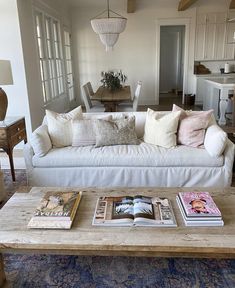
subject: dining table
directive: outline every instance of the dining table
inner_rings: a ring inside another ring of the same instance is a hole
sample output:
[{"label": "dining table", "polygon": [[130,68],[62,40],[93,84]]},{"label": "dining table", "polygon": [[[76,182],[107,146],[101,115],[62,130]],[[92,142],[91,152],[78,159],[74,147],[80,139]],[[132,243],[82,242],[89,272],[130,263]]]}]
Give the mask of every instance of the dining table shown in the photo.
[{"label": "dining table", "polygon": [[96,92],[92,95],[91,100],[94,100],[99,101],[103,104],[105,108],[105,112],[116,112],[117,110],[118,104],[122,102],[131,102],[132,100],[131,95],[131,91],[130,86],[124,86],[119,89],[114,90],[110,90],[110,89],[106,87],[100,86]]}]

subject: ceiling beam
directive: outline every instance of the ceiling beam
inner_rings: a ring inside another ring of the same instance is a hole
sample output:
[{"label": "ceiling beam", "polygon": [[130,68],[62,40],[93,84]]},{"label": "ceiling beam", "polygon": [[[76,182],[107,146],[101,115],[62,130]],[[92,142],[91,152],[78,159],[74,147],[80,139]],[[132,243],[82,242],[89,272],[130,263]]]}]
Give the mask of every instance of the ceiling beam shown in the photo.
[{"label": "ceiling beam", "polygon": [[136,0],[127,0],[127,13],[134,13],[136,8]]},{"label": "ceiling beam", "polygon": [[178,11],[183,11],[187,9],[198,0],[180,0],[178,7]]},{"label": "ceiling beam", "polygon": [[235,0],[231,0],[230,4],[229,9],[235,9]]}]

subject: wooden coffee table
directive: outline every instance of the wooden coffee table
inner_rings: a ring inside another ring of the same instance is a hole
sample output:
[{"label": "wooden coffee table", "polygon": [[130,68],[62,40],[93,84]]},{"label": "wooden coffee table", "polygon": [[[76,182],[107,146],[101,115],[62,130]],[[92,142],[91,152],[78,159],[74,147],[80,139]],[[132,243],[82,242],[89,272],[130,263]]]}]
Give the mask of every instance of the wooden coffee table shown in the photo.
[{"label": "wooden coffee table", "polygon": [[[220,189],[216,188],[212,189],[167,188],[149,189],[83,189],[83,196],[71,230],[45,230],[41,229],[37,230],[28,229],[27,225],[36,207],[47,189],[66,190],[66,188],[34,188],[28,193],[16,193],[0,211],[0,252],[22,253],[30,253],[80,255],[156,256],[167,257],[192,257],[223,258],[235,258],[235,188]],[[156,195],[168,197],[171,201],[178,225],[178,228],[138,227],[102,227],[92,226],[92,220],[98,196],[107,195],[135,195],[140,194],[152,196]],[[222,213],[225,227],[185,227],[175,199],[176,194],[180,191],[209,191],[220,209]],[[5,277],[2,255],[0,253],[0,288],[6,278]]]}]

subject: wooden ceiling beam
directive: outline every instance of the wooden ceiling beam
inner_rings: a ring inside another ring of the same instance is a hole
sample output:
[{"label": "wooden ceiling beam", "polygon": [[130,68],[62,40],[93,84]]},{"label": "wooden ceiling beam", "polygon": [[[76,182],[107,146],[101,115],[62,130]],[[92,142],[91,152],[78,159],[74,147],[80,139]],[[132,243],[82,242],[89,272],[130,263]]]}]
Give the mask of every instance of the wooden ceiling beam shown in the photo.
[{"label": "wooden ceiling beam", "polygon": [[134,13],[136,8],[136,0],[127,0],[127,13]]},{"label": "wooden ceiling beam", "polygon": [[180,0],[178,7],[178,11],[183,11],[187,9],[198,0]]},{"label": "wooden ceiling beam", "polygon": [[231,0],[229,7],[229,9],[235,9],[235,0]]}]

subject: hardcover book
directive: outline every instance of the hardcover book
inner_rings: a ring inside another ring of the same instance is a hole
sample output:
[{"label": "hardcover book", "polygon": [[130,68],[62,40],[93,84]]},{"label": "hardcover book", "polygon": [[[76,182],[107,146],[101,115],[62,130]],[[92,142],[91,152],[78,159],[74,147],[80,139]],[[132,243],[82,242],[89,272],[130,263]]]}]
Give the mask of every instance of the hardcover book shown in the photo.
[{"label": "hardcover book", "polygon": [[140,195],[138,195],[133,197],[129,196],[121,197],[100,197],[97,202],[97,203],[92,225],[109,226],[154,226],[175,227],[177,226],[175,218],[170,202],[167,198],[153,197],[147,197]]},{"label": "hardcover book", "polygon": [[179,195],[179,199],[181,203],[186,216],[194,218],[194,217],[198,218],[201,217],[205,218],[212,217],[221,217],[221,213],[214,201],[210,195],[209,192],[180,192]]},{"label": "hardcover book", "polygon": [[184,210],[181,202],[179,197],[177,195],[176,199],[184,222],[185,226],[196,226],[200,227],[207,226],[223,226],[224,224],[222,217],[187,217]]},{"label": "hardcover book", "polygon": [[81,191],[68,191],[64,192],[60,191],[48,191],[43,197],[39,205],[36,209],[33,216],[29,222],[28,225],[29,228],[45,228],[70,229],[78,207],[81,199],[82,193]]}]

